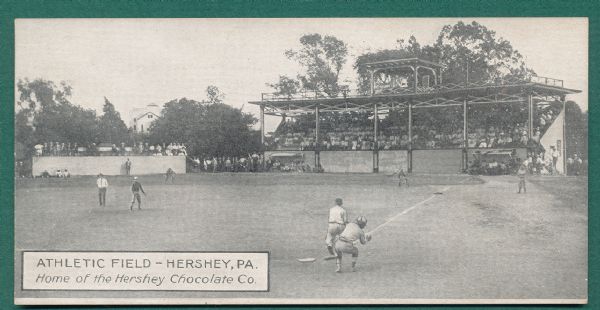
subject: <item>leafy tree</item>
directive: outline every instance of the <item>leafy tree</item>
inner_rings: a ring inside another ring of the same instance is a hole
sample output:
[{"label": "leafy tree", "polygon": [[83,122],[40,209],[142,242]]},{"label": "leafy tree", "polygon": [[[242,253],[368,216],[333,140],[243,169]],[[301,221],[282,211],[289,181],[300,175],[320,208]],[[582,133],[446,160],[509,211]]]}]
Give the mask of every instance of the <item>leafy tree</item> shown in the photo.
[{"label": "leafy tree", "polygon": [[32,81],[26,78],[27,79],[20,79],[17,83],[17,89],[19,93],[19,98],[16,105],[17,110],[23,110],[28,111],[25,113],[32,113],[38,110],[54,106],[57,104],[68,103],[72,92],[72,87],[63,81],[57,86],[54,82],[43,79],[36,79]]},{"label": "leafy tree", "polygon": [[280,74],[278,83],[271,84],[267,83],[266,85],[274,89],[275,89],[275,95],[280,96],[291,97],[299,91],[300,87],[300,81],[291,78]]},{"label": "leafy tree", "polygon": [[584,114],[578,105],[573,101],[567,101],[565,104],[566,132],[566,145],[567,157],[572,157],[576,152],[580,157],[587,158],[588,156],[588,117],[587,110]]},{"label": "leafy tree", "polygon": [[105,97],[105,103],[103,107],[103,115],[99,117],[98,124],[99,133],[98,137],[101,142],[117,144],[117,145],[123,142],[129,143],[129,134],[128,129],[124,122],[121,118],[120,113],[116,111],[114,105]]},{"label": "leafy tree", "polygon": [[445,25],[440,32],[436,41],[433,45],[421,46],[412,35],[408,41],[398,40],[398,48],[365,53],[357,58],[354,67],[358,74],[358,84],[360,91],[365,92],[369,89],[370,77],[367,70],[363,65],[370,62],[416,57],[445,65],[443,72],[443,82],[447,83],[464,84],[467,79],[467,71],[469,81],[489,81],[512,78],[524,78],[535,74],[531,69],[527,68],[522,55],[514,49],[509,41],[497,36],[495,32],[476,22],[467,24],[461,21],[453,25]]},{"label": "leafy tree", "polygon": [[303,68],[304,72],[298,75],[298,79],[301,83],[304,89],[326,94],[327,96],[334,97],[344,89],[339,84],[339,75],[342,68],[346,61],[348,51],[347,44],[333,36],[324,35],[316,34],[306,34],[299,39],[302,47],[298,50],[288,50],[284,53],[289,59],[297,61]]},{"label": "leafy tree", "polygon": [[438,61],[445,65],[444,79],[448,82],[455,83],[465,83],[467,76],[467,66],[468,70],[469,81],[484,81],[515,77],[523,78],[533,74],[533,71],[527,68],[521,54],[513,48],[510,42],[500,37],[497,37],[495,32],[474,21],[468,25],[461,21],[456,24],[444,26],[440,33],[433,47],[438,55]]},{"label": "leafy tree", "polygon": [[24,145],[29,151],[36,143],[53,142],[58,142],[86,144],[96,141],[98,126],[95,111],[72,104],[69,100],[73,89],[67,83],[61,82],[58,87],[54,82],[42,79],[31,80],[25,79],[18,81],[17,88],[19,95],[16,106],[17,112],[15,116],[16,132],[16,140]]},{"label": "leafy tree", "polygon": [[160,117],[150,126],[150,143],[163,143],[178,142],[183,143],[187,146],[188,154],[195,156],[236,156],[245,155],[249,152],[259,151],[261,146],[260,141],[260,133],[250,128],[258,120],[250,114],[244,113],[240,110],[224,104],[214,104],[197,101],[185,98],[171,100],[165,104]]},{"label": "leafy tree", "polygon": [[206,92],[207,98],[209,103],[214,104],[222,104],[225,97],[225,96],[220,90],[217,86],[216,86],[211,85],[206,88]]}]

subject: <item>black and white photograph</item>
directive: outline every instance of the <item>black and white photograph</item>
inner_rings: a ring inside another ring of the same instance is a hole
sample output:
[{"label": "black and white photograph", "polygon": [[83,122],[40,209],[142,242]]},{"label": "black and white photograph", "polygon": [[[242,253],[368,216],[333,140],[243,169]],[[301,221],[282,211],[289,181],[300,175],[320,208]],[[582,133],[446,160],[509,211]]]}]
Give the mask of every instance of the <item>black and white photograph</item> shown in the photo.
[{"label": "black and white photograph", "polygon": [[14,303],[19,305],[220,304],[587,304],[588,296],[588,18],[487,18],[331,18],[15,19],[14,184]]}]

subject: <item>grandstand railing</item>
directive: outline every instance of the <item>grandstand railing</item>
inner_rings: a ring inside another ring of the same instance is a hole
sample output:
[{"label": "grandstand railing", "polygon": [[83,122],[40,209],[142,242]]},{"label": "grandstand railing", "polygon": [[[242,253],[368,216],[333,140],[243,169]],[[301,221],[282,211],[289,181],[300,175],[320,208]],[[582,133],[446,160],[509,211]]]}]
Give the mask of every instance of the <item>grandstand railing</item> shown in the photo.
[{"label": "grandstand railing", "polygon": [[[460,83],[449,83],[427,86],[419,86],[415,89],[414,87],[388,87],[377,84],[374,90],[375,95],[400,95],[423,94],[455,90],[474,88],[501,86],[520,85],[534,83],[554,87],[564,88],[564,81],[552,78],[539,76],[532,76],[525,78],[499,78],[488,80]],[[334,94],[328,94],[318,91],[306,90],[302,90],[293,94],[265,93],[261,93],[261,101],[296,101],[322,99],[334,99],[353,98],[370,97],[369,91],[346,88]]]}]

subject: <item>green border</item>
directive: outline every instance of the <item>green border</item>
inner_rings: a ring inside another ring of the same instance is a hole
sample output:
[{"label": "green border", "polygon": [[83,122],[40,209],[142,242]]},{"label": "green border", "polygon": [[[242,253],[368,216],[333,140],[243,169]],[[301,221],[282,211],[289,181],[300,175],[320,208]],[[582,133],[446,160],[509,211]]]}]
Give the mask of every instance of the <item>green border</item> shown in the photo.
[{"label": "green border", "polygon": [[[304,0],[290,1],[231,0],[227,1],[153,0],[110,1],[92,0],[26,0],[20,1],[0,0],[0,97],[2,102],[0,116],[0,211],[0,309],[20,309],[13,305],[13,257],[14,253],[13,174],[13,150],[14,76],[14,18],[101,18],[240,17],[466,17],[589,17],[589,111],[593,117],[597,109],[593,101],[598,96],[600,87],[599,69],[600,61],[600,1],[516,0],[456,0],[354,1],[349,0],[327,1]],[[597,219],[600,214],[595,201],[600,189],[594,181],[590,180],[589,191],[589,305],[576,307],[586,309],[600,308],[599,295],[599,272],[600,252],[596,251],[600,240],[600,231]],[[599,122],[591,116],[589,142],[590,176],[594,176],[599,166],[597,155],[600,148],[597,143]],[[516,309],[565,308],[574,306],[518,306],[510,308]],[[453,306],[452,309],[478,309],[484,306]],[[412,306],[403,308],[437,308],[437,306]],[[137,309],[157,309],[163,307],[138,307]],[[498,310],[507,306],[492,306]],[[377,306],[377,308],[393,308],[389,306]],[[219,307],[233,309],[238,307]],[[318,307],[322,309],[333,307]]]}]

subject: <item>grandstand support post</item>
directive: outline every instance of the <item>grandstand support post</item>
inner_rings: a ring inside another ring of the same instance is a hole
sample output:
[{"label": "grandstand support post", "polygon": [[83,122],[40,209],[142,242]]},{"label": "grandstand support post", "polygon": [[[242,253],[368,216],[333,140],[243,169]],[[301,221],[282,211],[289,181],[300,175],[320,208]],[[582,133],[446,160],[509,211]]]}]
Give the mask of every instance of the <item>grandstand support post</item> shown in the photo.
[{"label": "grandstand support post", "polygon": [[410,174],[412,171],[412,101],[408,103],[408,142],[407,163],[407,169]]},{"label": "grandstand support post", "polygon": [[468,168],[468,131],[467,133],[468,127],[468,105],[466,97],[463,102],[463,152],[464,156],[463,165],[463,169],[465,172]]},{"label": "grandstand support post", "polygon": [[320,120],[319,109],[319,105],[317,104],[315,108],[315,167],[317,170],[317,172],[320,172],[320,143],[319,134]]},{"label": "grandstand support post", "polygon": [[528,140],[532,139],[533,135],[533,98],[531,93],[529,93],[528,96]]},{"label": "grandstand support post", "polygon": [[374,86],[375,88],[374,75],[375,74],[374,70],[370,70],[370,96],[374,96],[375,92]]},{"label": "grandstand support post", "polygon": [[418,72],[419,66],[415,66],[413,70],[414,70],[414,89],[415,93],[417,92],[418,88]]},{"label": "grandstand support post", "polygon": [[378,142],[378,120],[379,122],[378,113],[378,107],[377,103],[374,103],[374,138],[373,159],[373,172],[376,173],[378,172],[378,149],[379,151]]},{"label": "grandstand support post", "polygon": [[265,109],[264,104],[261,104],[260,107],[260,122],[261,140],[261,147],[264,147],[265,143],[265,130],[264,117]]}]

